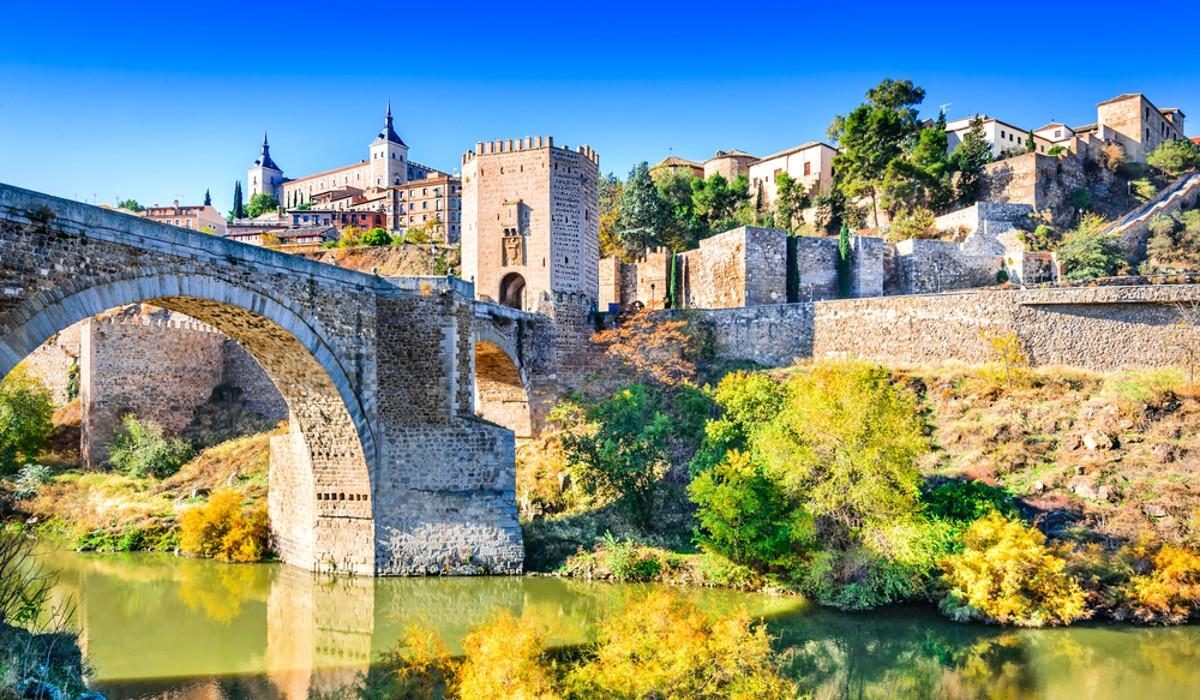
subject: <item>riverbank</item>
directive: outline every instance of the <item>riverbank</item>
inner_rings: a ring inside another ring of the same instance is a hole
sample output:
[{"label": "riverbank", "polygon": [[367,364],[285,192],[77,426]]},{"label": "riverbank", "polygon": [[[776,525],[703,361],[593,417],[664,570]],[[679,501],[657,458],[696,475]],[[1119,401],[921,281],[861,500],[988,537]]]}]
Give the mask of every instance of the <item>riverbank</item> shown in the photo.
[{"label": "riverbank", "polygon": [[[846,550],[819,563],[811,558],[825,547],[820,540],[791,545],[801,557],[789,564],[787,545],[776,554],[754,550],[790,535],[782,520],[803,516],[795,527],[813,527],[812,513],[794,505],[821,481],[788,486],[790,453],[805,442],[757,442],[753,435],[794,406],[785,401],[765,414],[747,418],[757,400],[829,369],[826,363],[753,373],[723,389],[724,382],[703,392],[713,404],[697,432],[678,406],[693,400],[694,390],[650,386],[651,404],[643,422],[661,411],[673,429],[652,516],[640,527],[628,508],[588,487],[585,464],[571,461],[571,434],[603,432],[616,395],[610,389],[579,397],[573,410],[560,412],[556,432],[522,448],[519,485],[530,570],[559,576],[802,592],[835,607],[866,608],[903,600],[942,601],[948,616],[998,620],[955,594],[956,587],[986,582],[1008,569],[977,570],[971,556],[994,557],[1011,545],[1037,554],[1030,559],[1010,558],[1003,567],[1026,567],[1027,576],[1046,566],[1066,597],[1052,600],[1065,617],[1040,611],[1006,618],[1010,624],[1058,624],[1091,617],[1163,624],[1192,620],[1200,607],[1200,490],[1194,476],[1200,456],[1200,403],[1183,370],[1170,369],[1102,374],[1063,368],[1028,368],[1017,357],[980,367],[957,365],[889,368],[880,377],[915,415],[911,506],[894,513],[910,530],[899,534],[884,525],[877,533],[907,542],[903,561],[876,547]],[[707,492],[697,496],[695,480],[736,453],[752,455],[706,483]],[[1040,591],[1015,592],[1029,611],[1041,609]],[[757,461],[773,454],[784,459],[773,477]],[[846,594],[848,588],[866,585],[882,592],[877,595]],[[889,482],[871,496],[886,499],[898,482]],[[1002,519],[974,525],[994,508]],[[808,574],[814,566],[826,568],[823,581]],[[892,577],[892,593],[881,587],[879,576]]]}]

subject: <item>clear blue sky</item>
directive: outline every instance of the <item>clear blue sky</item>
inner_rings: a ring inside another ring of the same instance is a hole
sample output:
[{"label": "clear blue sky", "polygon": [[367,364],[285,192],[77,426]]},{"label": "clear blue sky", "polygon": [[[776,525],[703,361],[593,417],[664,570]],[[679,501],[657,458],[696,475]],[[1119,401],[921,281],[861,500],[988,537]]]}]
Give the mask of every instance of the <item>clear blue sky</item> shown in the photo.
[{"label": "clear blue sky", "polygon": [[807,9],[788,3],[565,2],[548,3],[390,2],[347,5],[325,3],[8,3],[0,49],[0,182],[99,203],[132,196],[142,202],[199,201],[207,187],[221,210],[229,207],[233,184],[256,156],[264,127],[270,131],[273,156],[289,176],[298,176],[364,159],[390,96],[411,159],[454,172],[460,154],[479,140],[550,134],[561,144],[589,143],[600,152],[602,169],[624,175],[634,163],[674,154],[702,160],[718,148],[740,148],[760,155],[823,136],[832,115],[849,110],[882,77],[909,78],[927,89],[926,115],[948,102],[951,119],[983,111],[1029,129],[1049,121],[1093,122],[1096,102],[1126,91],[1145,91],[1160,107],[1177,106],[1190,116],[1189,134],[1200,134],[1200,6],[1195,3],[1147,4],[1144,19],[1126,2],[1109,11],[1105,3],[858,3]]}]

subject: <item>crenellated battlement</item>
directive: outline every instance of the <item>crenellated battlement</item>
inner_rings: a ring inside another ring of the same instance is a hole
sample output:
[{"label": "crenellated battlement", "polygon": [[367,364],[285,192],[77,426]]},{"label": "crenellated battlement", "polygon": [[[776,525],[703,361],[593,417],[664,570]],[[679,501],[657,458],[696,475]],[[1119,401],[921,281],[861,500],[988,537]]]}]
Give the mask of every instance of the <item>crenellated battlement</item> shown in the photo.
[{"label": "crenellated battlement", "polygon": [[568,146],[555,147],[553,136],[527,136],[519,139],[505,139],[477,142],[474,149],[467,151],[462,155],[461,162],[464,165],[478,157],[499,154],[543,149],[545,148],[580,154],[595,164],[599,165],[599,156],[597,152],[586,144],[580,146],[573,150]]}]

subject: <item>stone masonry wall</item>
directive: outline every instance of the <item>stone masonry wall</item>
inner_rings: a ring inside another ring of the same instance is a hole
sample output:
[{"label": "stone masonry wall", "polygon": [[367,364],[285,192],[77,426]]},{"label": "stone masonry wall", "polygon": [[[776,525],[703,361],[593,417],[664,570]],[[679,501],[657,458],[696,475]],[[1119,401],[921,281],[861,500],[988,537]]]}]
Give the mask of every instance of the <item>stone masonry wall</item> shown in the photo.
[{"label": "stone masonry wall", "polygon": [[977,363],[994,360],[990,339],[1015,332],[1033,365],[1070,365],[1098,371],[1178,365],[1184,362],[1182,332],[1200,335],[1200,330],[1181,330],[1181,306],[1200,301],[1200,285],[1126,286],[961,292],[932,295],[841,300],[693,312],[714,331],[719,358],[752,361],[775,366],[786,365],[799,358],[853,356],[886,363],[940,363],[948,360]]},{"label": "stone masonry wall", "polygon": [[958,244],[951,241],[929,240],[903,240],[895,244],[894,268],[895,280],[887,285],[898,294],[925,294],[949,290],[994,285],[997,280],[996,275],[1003,266],[1004,257],[998,255],[988,256],[965,255]]},{"label": "stone masonry wall", "polygon": [[683,297],[685,306],[691,308],[723,308],[782,303],[787,300],[786,279],[786,233],[782,230],[751,227],[742,227],[702,240],[699,247],[681,254],[684,283]]},{"label": "stone masonry wall", "polygon": [[241,389],[248,409],[270,420],[282,420],[288,418],[288,407],[278,389],[255,359],[234,340],[226,339],[222,352],[222,383],[236,386]]},{"label": "stone masonry wall", "polygon": [[838,238],[814,237],[796,237],[795,242],[795,263],[801,285],[811,287],[813,300],[838,298],[839,292],[837,272],[838,250]]},{"label": "stone masonry wall", "polygon": [[41,382],[51,393],[55,404],[60,406],[68,403],[68,384],[72,365],[76,366],[77,371],[81,347],[81,324],[76,324],[55,335],[22,361],[22,367]]},{"label": "stone masonry wall", "polygon": [[179,433],[189,424],[194,409],[207,401],[212,391],[222,381],[225,336],[202,324],[192,322],[110,318],[83,322],[80,367],[83,444],[82,455],[86,465],[101,465],[107,457],[107,445],[119,427],[122,416],[128,413],[160,424],[170,433]]}]

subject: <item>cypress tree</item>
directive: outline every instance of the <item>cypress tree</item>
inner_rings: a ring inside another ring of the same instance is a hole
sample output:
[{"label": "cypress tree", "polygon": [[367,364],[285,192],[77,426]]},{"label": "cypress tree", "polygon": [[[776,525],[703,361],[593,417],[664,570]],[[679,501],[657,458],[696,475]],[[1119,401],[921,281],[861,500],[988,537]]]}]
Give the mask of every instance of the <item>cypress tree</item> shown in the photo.
[{"label": "cypress tree", "polygon": [[245,211],[243,201],[243,196],[240,181],[236,181],[233,198],[233,208],[232,212],[235,219],[245,218]]},{"label": "cypress tree", "polygon": [[210,190],[206,189],[203,205],[208,206],[212,204]]},{"label": "cypress tree", "polygon": [[678,255],[671,253],[669,270],[668,293],[668,308],[674,309],[679,308],[679,297]]},{"label": "cypress tree", "polygon": [[840,298],[849,298],[851,294],[851,248],[849,227],[843,222],[839,235],[837,271],[839,294]]}]

